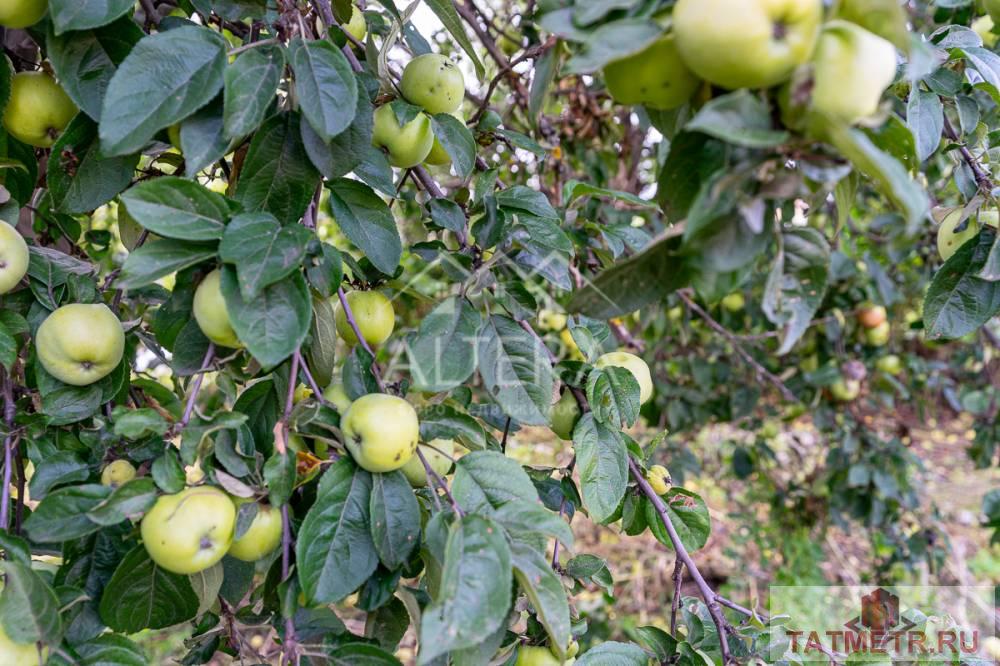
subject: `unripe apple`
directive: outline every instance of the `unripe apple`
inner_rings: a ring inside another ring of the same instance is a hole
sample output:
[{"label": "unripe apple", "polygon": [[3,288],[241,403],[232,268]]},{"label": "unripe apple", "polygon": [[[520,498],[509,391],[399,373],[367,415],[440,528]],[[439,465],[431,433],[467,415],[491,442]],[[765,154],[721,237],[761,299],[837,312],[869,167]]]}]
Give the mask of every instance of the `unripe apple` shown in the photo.
[{"label": "unripe apple", "polygon": [[813,353],[801,359],[799,366],[800,370],[808,373],[815,372],[819,367],[819,358],[817,354]]},{"label": "unripe apple", "polygon": [[49,653],[48,647],[43,647],[40,653],[36,643],[18,643],[11,640],[0,624],[0,663],[4,666],[38,666],[47,662]]},{"label": "unripe apple", "polygon": [[66,127],[78,112],[76,105],[59,85],[51,75],[43,71],[19,72],[12,77],[10,96],[3,114],[3,125],[12,136],[25,143],[36,147],[47,148],[52,146]]},{"label": "unripe apple", "polygon": [[[242,536],[237,539],[233,540],[228,550],[228,554],[243,561],[252,562],[259,560],[272,552],[279,546],[282,536],[282,519],[281,512],[277,509],[268,505],[258,503],[256,514],[250,526]],[[234,498],[234,502],[237,508],[251,500],[240,498]]]},{"label": "unripe apple", "polygon": [[167,131],[168,139],[172,147],[179,152],[182,152],[181,133],[181,123],[176,123],[168,127]]},{"label": "unripe apple", "polygon": [[27,272],[29,261],[29,251],[25,240],[15,228],[5,222],[0,222],[0,294],[5,294],[14,289]]},{"label": "unripe apple", "polygon": [[341,429],[345,439],[345,445],[358,465],[371,472],[389,472],[401,468],[414,455],[419,437],[419,423],[416,412],[410,404],[401,398],[381,393],[365,395],[354,401],[341,420]]},{"label": "unripe apple", "polygon": [[[522,646],[518,648],[518,655],[514,666],[563,666],[565,663],[553,655],[549,648],[542,646]],[[570,662],[575,661],[571,659]]]},{"label": "unripe apple", "polygon": [[115,488],[135,478],[136,474],[136,469],[129,460],[120,459],[114,461],[109,464],[102,470],[101,481],[103,485]]},{"label": "unripe apple", "polygon": [[661,465],[654,465],[645,473],[646,480],[657,495],[663,495],[670,489],[672,482],[670,474],[667,468]]},{"label": "unripe apple", "polygon": [[224,298],[221,291],[221,273],[217,268],[207,275],[199,285],[195,292],[193,303],[194,316],[203,334],[214,343],[223,347],[232,348],[239,348],[243,346],[232,326]]},{"label": "unripe apple", "polygon": [[813,83],[811,92],[810,109],[839,119],[847,123],[853,123],[872,115],[877,111],[882,94],[895,78],[897,63],[896,50],[892,43],[855,24],[835,19],[824,26],[813,60]]},{"label": "unripe apple", "polygon": [[724,297],[721,302],[723,308],[730,312],[735,313],[742,311],[745,306],[745,298],[743,294],[739,292],[734,292]]},{"label": "unripe apple", "polygon": [[547,331],[561,331],[566,327],[567,321],[567,316],[562,313],[556,312],[546,309],[542,309],[539,313],[537,319],[540,329]]},{"label": "unripe apple", "polygon": [[806,61],[812,53],[823,16],[823,0],[678,0],[673,11],[674,33],[678,49],[683,60],[695,74],[710,82],[728,89],[770,87],[788,79],[795,68]]},{"label": "unripe apple", "polygon": [[617,103],[629,105],[644,105],[653,109],[668,110],[676,108],[687,102],[702,83],[682,61],[676,47],[673,35],[667,34],[640,52],[612,62],[605,66],[603,74],[609,93]]},{"label": "unripe apple", "polygon": [[442,54],[428,53],[412,59],[405,67],[400,84],[400,90],[406,100],[412,104],[423,107],[428,114],[451,113],[459,108],[464,98],[465,90],[464,78],[458,66]]},{"label": "unripe apple", "polygon": [[870,329],[866,329],[864,335],[865,341],[868,346],[879,347],[886,345],[890,338],[891,332],[891,328],[888,321],[884,321],[879,325]]},{"label": "unripe apple", "polygon": [[560,339],[567,349],[570,360],[576,360],[581,361],[585,358],[583,354],[568,328],[565,328],[560,331]]},{"label": "unripe apple", "polygon": [[[451,157],[435,134],[432,148],[424,162],[429,165],[436,166],[444,166],[449,164],[453,161]],[[459,120],[464,124],[465,120],[460,110],[450,113],[451,115]]]},{"label": "unripe apple", "polygon": [[831,394],[835,400],[842,402],[847,402],[852,401],[857,398],[861,390],[861,384],[859,380],[851,379],[846,379],[842,377],[836,380],[830,387]]},{"label": "unripe apple", "polygon": [[352,11],[350,19],[343,27],[344,31],[348,33],[360,42],[364,41],[367,34],[367,26],[363,12],[355,5],[352,5]]},{"label": "unripe apple", "polygon": [[341,383],[332,383],[323,390],[323,397],[335,407],[339,413],[344,414],[351,405],[352,402]]},{"label": "unripe apple", "polygon": [[985,47],[992,49],[996,44],[999,36],[993,32],[994,22],[992,18],[988,15],[977,18],[971,25],[971,29],[979,35],[982,40]]},{"label": "unripe apple", "polygon": [[89,385],[105,377],[117,367],[124,353],[125,337],[120,321],[106,305],[101,304],[73,304],[62,306],[49,315],[39,327],[35,337],[35,345],[39,361],[48,373],[65,383],[77,386]]},{"label": "unripe apple", "polygon": [[636,355],[626,352],[618,351],[604,354],[598,358],[594,364],[596,368],[602,369],[611,366],[621,367],[629,370],[635,378],[640,388],[640,404],[644,404],[652,397],[653,385],[649,368],[645,361]]},{"label": "unripe apple", "polygon": [[390,165],[401,168],[411,168],[425,161],[433,146],[434,138],[429,118],[422,112],[401,127],[395,113],[390,105],[384,105],[375,110],[372,143],[375,147],[386,149]]},{"label": "unripe apple", "polygon": [[[423,454],[432,470],[439,476],[443,478],[450,470],[455,451],[455,443],[453,439],[437,438],[418,446],[419,451]],[[419,455],[413,455],[400,469],[414,488],[420,488],[428,485],[427,472]]]},{"label": "unripe apple", "polygon": [[168,571],[180,574],[191,574],[205,570],[220,561],[231,545],[235,528],[236,510],[231,498],[220,489],[209,486],[199,486],[186,489],[176,494],[160,496],[152,508],[143,518],[140,528],[143,543],[153,561]]},{"label": "unripe apple", "polygon": [[[1000,219],[1000,213],[994,209],[980,210],[962,221],[963,209],[959,207],[947,214],[938,226],[937,235],[937,247],[942,260],[946,261],[963,245],[969,240],[978,236],[982,224],[987,224],[996,228]],[[956,229],[964,222],[964,226],[960,230]]]},{"label": "unripe apple", "polygon": [[858,323],[865,329],[873,329],[883,324],[887,319],[887,312],[885,307],[866,302],[858,311],[857,316]]},{"label": "unripe apple", "polygon": [[876,362],[876,368],[880,371],[886,374],[895,376],[900,374],[903,369],[903,363],[900,357],[894,354],[889,354],[879,358]]},{"label": "unripe apple", "polygon": [[0,25],[6,28],[17,29],[25,28],[36,24],[45,14],[48,8],[48,0],[3,0],[0,4]]},{"label": "unripe apple", "polygon": [[572,391],[566,389],[563,393],[560,399],[553,407],[551,415],[551,429],[557,436],[564,440],[572,440],[574,428],[582,413],[578,403]]},{"label": "unripe apple", "polygon": [[[395,313],[391,301],[379,291],[353,291],[346,294],[346,299],[354,319],[362,336],[370,346],[378,346],[385,342],[392,333],[395,322]],[[343,307],[338,298],[335,310],[335,320],[337,332],[346,343],[352,346],[358,344],[358,339]]]}]

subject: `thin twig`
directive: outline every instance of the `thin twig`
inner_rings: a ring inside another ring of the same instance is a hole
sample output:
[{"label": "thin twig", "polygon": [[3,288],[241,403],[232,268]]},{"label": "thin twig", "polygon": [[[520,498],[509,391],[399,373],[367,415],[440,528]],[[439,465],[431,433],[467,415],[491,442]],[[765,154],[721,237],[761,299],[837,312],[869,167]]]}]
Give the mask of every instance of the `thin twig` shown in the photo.
[{"label": "thin twig", "polygon": [[177,425],[178,430],[183,429],[189,422],[193,412],[196,400],[204,378],[204,374],[209,368],[213,358],[215,350],[215,344],[210,342],[200,367],[196,374],[190,395],[189,395],[181,421]]},{"label": "thin twig", "polygon": [[[281,506],[282,524],[282,581],[288,580],[290,573],[290,559],[292,538],[290,517],[287,502]],[[293,617],[286,617],[285,622],[285,635],[282,648],[286,664],[295,664],[298,660],[296,645],[296,634]]]},{"label": "thin twig", "polygon": [[13,450],[16,444],[16,437],[12,434],[13,426],[14,406],[12,380],[9,374],[0,369],[0,382],[2,380],[4,404],[4,421],[7,433],[4,440],[4,463],[2,497],[0,497],[0,528],[5,530],[9,529],[10,501],[10,494],[13,469]]},{"label": "thin twig", "polygon": [[445,495],[456,514],[464,517],[465,513],[458,504],[451,493],[446,483],[430,465],[420,448],[418,447],[416,452],[425,469],[426,474],[432,479],[445,494]]},{"label": "thin twig", "polygon": [[672,577],[674,587],[671,605],[670,631],[671,635],[676,636],[677,615],[679,610],[682,594],[681,590],[682,586],[684,566],[683,562],[679,558],[675,560],[674,571]]},{"label": "thin twig", "polygon": [[945,114],[944,119],[944,130],[947,137],[958,144],[958,149],[963,159],[969,167],[973,174],[974,179],[980,191],[989,198],[993,198],[994,185],[992,180],[979,161],[971,152],[965,143],[961,143],[958,135]]}]

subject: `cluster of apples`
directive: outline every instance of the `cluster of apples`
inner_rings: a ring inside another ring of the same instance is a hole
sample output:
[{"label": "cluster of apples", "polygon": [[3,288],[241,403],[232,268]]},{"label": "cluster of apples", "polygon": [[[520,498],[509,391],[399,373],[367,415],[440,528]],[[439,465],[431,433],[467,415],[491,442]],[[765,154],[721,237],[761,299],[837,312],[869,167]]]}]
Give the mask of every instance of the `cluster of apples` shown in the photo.
[{"label": "cluster of apples", "polygon": [[882,94],[895,78],[897,63],[895,47],[889,41],[851,22],[838,19],[825,22],[823,0],[678,0],[672,12],[672,29],[642,51],[606,65],[603,78],[612,97],[622,104],[640,104],[665,111],[685,104],[705,82],[728,90],[769,88],[784,84],[781,97],[785,123],[797,129],[815,130],[813,121],[824,116],[852,124],[875,114]]}]

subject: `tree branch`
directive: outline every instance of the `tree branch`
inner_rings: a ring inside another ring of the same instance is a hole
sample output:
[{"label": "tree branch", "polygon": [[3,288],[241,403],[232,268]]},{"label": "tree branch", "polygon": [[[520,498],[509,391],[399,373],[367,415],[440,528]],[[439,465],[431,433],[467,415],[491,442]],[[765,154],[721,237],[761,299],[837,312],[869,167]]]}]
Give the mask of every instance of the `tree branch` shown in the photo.
[{"label": "tree branch", "polygon": [[191,394],[189,395],[181,421],[176,425],[176,430],[183,429],[188,424],[193,413],[195,403],[201,387],[204,377],[204,373],[208,370],[214,356],[215,351],[215,347],[214,343],[210,342],[200,368],[196,374],[192,388]]}]

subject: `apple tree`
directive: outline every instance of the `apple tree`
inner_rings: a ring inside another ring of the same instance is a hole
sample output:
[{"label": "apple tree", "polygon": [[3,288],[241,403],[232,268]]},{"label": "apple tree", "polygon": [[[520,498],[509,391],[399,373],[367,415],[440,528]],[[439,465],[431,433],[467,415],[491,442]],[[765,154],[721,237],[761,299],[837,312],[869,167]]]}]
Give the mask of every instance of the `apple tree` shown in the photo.
[{"label": "apple tree", "polygon": [[[753,598],[729,599],[709,584],[697,561],[713,530],[706,502],[683,483],[700,472],[695,439],[707,425],[732,424],[750,435],[727,453],[734,473],[767,501],[777,530],[855,523],[879,533],[877,573],[947,557],[935,524],[917,521],[920,461],[901,433],[872,425],[903,408],[924,409],[942,399],[973,407],[985,433],[996,433],[997,403],[981,372],[997,339],[988,324],[1000,308],[1000,254],[992,161],[1000,90],[996,1],[907,2],[892,0],[436,0],[353,4],[345,0],[13,0],[0,5],[5,57],[0,73],[3,130],[0,134],[0,378],[4,438],[0,514],[0,662],[10,664],[150,664],[136,632],[178,627],[186,638],[182,664],[206,664],[219,652],[243,663],[332,664],[674,664],[787,663],[787,638]],[[575,544],[572,523],[584,519],[629,536],[647,533],[676,555],[674,602],[658,623],[600,640],[575,602],[584,590],[614,590],[614,566]],[[817,466],[793,474],[774,437],[779,423],[809,414],[827,453]],[[524,464],[507,447],[528,432],[540,433],[560,450],[555,465]],[[978,463],[994,464],[996,438],[985,434],[971,449]]]}]

